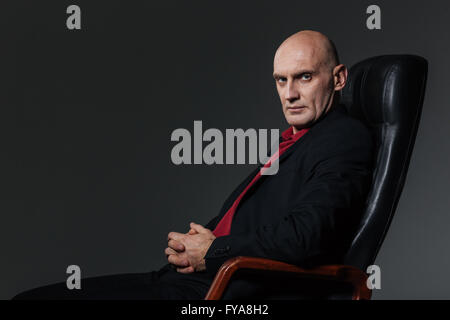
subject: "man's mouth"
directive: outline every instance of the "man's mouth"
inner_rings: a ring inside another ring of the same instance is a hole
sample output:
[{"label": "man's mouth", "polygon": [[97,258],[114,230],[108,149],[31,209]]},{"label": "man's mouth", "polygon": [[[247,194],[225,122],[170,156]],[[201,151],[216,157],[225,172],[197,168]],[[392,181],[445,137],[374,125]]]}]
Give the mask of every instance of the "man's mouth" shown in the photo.
[{"label": "man's mouth", "polygon": [[303,109],[307,107],[304,106],[291,106],[286,108],[289,109],[287,110],[294,112],[303,110]]}]

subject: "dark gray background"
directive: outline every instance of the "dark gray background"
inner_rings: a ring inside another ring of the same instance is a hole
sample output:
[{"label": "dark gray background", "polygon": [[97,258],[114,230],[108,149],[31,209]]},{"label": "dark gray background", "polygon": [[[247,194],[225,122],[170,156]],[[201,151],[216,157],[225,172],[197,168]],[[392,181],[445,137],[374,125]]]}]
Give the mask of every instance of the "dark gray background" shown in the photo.
[{"label": "dark gray background", "polygon": [[[202,120],[204,129],[211,128],[287,128],[271,75],[273,54],[283,39],[302,28],[322,31],[336,42],[343,63],[349,66],[367,57],[384,54],[404,53],[421,55],[429,61],[429,78],[421,123],[406,183],[396,214],[376,262],[381,268],[382,289],[374,292],[373,299],[449,299],[450,255],[447,249],[450,201],[448,196],[450,148],[446,137],[450,134],[449,81],[450,43],[448,39],[450,3],[439,1],[166,1],[2,1],[0,8],[0,76],[2,185],[0,248],[0,298],[7,299],[25,289],[66,280],[66,266],[74,263],[81,267],[83,277],[119,273],[151,271],[165,263],[164,251],[168,231],[186,231],[190,220],[203,224],[217,214],[225,198],[249,172],[252,165],[172,165],[169,155],[174,144],[169,136],[176,127],[193,131],[193,120]],[[66,27],[66,6],[77,3],[82,9],[82,31],[69,31]],[[366,28],[366,7],[377,3],[382,9],[382,30],[371,31]]]}]

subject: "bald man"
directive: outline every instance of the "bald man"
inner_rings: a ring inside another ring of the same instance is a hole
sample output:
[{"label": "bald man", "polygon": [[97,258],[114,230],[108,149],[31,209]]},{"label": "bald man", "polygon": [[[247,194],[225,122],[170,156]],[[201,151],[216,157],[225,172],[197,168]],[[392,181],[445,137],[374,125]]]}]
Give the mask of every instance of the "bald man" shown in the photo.
[{"label": "bald man", "polygon": [[[349,245],[362,210],[370,182],[372,162],[372,142],[369,132],[361,123],[347,115],[345,107],[339,104],[339,92],[345,86],[348,72],[346,67],[340,63],[335,46],[325,35],[315,31],[305,30],[292,35],[281,44],[274,57],[273,74],[285,117],[289,127],[281,135],[279,149],[279,171],[275,176],[260,175],[260,167],[256,168],[229,196],[218,215],[205,226],[191,222],[188,233],[170,232],[167,237],[168,245],[165,252],[169,263],[158,271],[147,273],[106,276],[82,280],[82,290],[67,290],[65,283],[40,288],[20,294],[17,298],[30,299],[66,298],[71,299],[203,299],[206,294],[219,267],[228,259],[238,256],[248,256],[268,258],[306,267],[324,263],[338,263]],[[225,294],[225,298],[243,298],[247,297],[276,298],[277,281],[251,274],[241,278],[237,277]],[[311,297],[314,287],[305,283],[293,285],[292,292],[302,292],[301,297]]]}]

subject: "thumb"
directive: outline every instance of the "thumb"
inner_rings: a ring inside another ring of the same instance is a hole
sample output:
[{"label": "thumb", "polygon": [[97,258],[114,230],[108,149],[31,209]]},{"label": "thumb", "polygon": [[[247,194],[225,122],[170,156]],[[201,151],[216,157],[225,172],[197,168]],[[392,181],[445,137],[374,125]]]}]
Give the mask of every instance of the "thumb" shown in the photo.
[{"label": "thumb", "polygon": [[197,231],[191,228],[188,233],[188,235],[193,235],[199,233]]},{"label": "thumb", "polygon": [[205,228],[201,225],[197,224],[193,222],[191,222],[190,225],[191,229],[192,229],[199,233],[207,233],[208,231],[209,230]]}]

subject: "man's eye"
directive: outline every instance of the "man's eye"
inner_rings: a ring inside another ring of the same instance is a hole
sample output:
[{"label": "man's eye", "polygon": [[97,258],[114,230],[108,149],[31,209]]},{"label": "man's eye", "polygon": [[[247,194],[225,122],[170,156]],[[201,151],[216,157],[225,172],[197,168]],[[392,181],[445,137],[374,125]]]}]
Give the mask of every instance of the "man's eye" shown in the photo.
[{"label": "man's eye", "polygon": [[302,74],[301,77],[302,80],[310,80],[311,78],[311,74]]},{"label": "man's eye", "polygon": [[283,83],[286,82],[286,79],[284,78],[278,78],[275,80],[279,83]]}]

